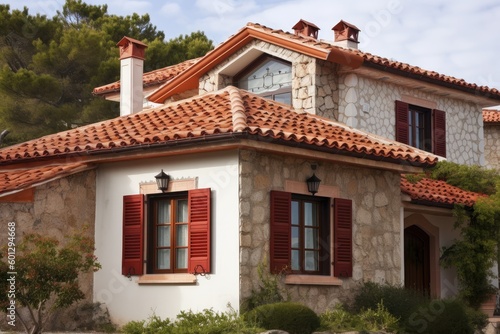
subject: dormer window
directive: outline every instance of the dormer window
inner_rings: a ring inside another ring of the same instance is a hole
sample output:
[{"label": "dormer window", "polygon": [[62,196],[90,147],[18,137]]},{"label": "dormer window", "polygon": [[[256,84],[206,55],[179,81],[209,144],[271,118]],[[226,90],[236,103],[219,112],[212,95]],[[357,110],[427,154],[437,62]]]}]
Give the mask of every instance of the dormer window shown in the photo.
[{"label": "dormer window", "polygon": [[290,63],[274,57],[268,56],[262,56],[252,63],[235,77],[236,86],[267,98],[283,103],[292,105],[292,68]]}]

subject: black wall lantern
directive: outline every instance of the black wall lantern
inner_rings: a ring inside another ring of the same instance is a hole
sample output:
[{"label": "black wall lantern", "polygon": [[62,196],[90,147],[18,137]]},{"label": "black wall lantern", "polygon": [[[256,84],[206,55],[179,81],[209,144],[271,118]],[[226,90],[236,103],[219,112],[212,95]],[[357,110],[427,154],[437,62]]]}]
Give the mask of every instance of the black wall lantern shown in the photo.
[{"label": "black wall lantern", "polygon": [[164,173],[163,168],[159,174],[155,176],[157,184],[158,190],[162,191],[163,193],[167,191],[168,185],[170,178],[170,177],[168,174]]},{"label": "black wall lantern", "polygon": [[[308,190],[313,196],[318,192],[321,180],[316,176],[314,172],[313,171],[313,175],[306,180]],[[313,170],[316,170],[316,165],[313,165],[311,166]]]},{"label": "black wall lantern", "polygon": [[314,196],[318,191],[321,180],[313,173],[313,175],[306,180],[307,184],[308,190]]}]

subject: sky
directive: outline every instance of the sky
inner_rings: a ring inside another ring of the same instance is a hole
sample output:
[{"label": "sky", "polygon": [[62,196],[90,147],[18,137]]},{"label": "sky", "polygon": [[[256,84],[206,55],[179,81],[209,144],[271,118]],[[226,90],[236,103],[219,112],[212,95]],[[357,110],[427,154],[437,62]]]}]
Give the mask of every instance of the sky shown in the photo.
[{"label": "sky", "polygon": [[[88,4],[99,5],[108,4],[108,14],[124,16],[134,13],[150,15],[152,24],[165,33],[167,39],[201,30],[217,46],[250,22],[262,24],[271,28],[292,32],[292,28],[301,18],[320,27],[319,38],[328,41],[334,40],[331,28],[341,20],[354,24],[361,30],[359,50],[399,61],[478,84],[500,89],[500,0],[350,0],[346,1],[332,0],[129,0],[82,0]],[[26,6],[31,14],[44,14],[51,17],[64,6],[65,0],[0,0],[1,4],[9,4],[11,9],[21,9]]]}]

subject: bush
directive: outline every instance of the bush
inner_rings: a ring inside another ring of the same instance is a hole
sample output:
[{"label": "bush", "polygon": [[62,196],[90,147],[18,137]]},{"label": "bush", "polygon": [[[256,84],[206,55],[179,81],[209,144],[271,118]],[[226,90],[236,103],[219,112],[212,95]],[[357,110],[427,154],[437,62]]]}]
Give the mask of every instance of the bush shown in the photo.
[{"label": "bush", "polygon": [[378,305],[376,310],[370,309],[364,310],[358,314],[354,314],[346,310],[342,304],[338,304],[334,309],[328,310],[324,313],[320,315],[321,326],[321,330],[326,331],[338,332],[353,331],[378,331],[393,332],[397,331],[399,327],[398,323],[398,319],[388,312],[386,308],[381,304]]},{"label": "bush", "polygon": [[306,306],[298,303],[286,302],[278,303],[262,305],[255,308],[251,311],[245,314],[245,320],[251,324],[255,324],[259,327],[267,328],[268,330],[275,329],[286,331],[291,334],[309,334],[315,331],[320,325],[320,320],[317,314],[312,310]]},{"label": "bush", "polygon": [[201,312],[183,311],[179,314],[173,322],[168,319],[162,320],[158,315],[153,315],[146,321],[131,321],[122,327],[122,331],[127,334],[231,334],[235,333],[244,334],[253,334],[262,332],[262,328],[256,328],[248,324],[233,310],[223,313],[216,312],[210,309],[206,309]]},{"label": "bush", "polygon": [[487,324],[487,316],[480,311],[475,310],[469,307],[462,301],[455,299],[442,300],[436,299],[429,302],[426,307],[421,307],[410,316],[406,325],[406,331],[410,333],[416,333],[443,334],[451,333],[458,334],[472,334],[476,332],[480,332]]},{"label": "bush", "polygon": [[376,309],[381,302],[389,313],[400,320],[400,324],[406,320],[421,306],[428,304],[429,299],[421,295],[414,291],[406,289],[402,286],[388,285],[384,285],[371,282],[367,282],[356,292],[351,309],[353,312],[358,313],[368,309]]}]

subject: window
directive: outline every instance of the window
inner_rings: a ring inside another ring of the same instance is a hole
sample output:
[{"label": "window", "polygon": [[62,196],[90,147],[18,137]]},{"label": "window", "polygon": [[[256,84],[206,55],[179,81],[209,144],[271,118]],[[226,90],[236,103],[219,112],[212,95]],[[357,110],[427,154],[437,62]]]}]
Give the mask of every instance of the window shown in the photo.
[{"label": "window", "polygon": [[330,254],[328,240],[322,237],[329,236],[329,232],[328,202],[326,198],[307,196],[292,195],[291,206],[291,269],[293,273],[310,274],[329,274],[329,262]]},{"label": "window", "polygon": [[237,75],[235,77],[236,86],[254,93],[261,95],[266,98],[272,99],[279,102],[291,105],[292,101],[291,89],[292,79],[292,75],[291,64],[280,59],[269,56],[262,56]]},{"label": "window", "polygon": [[188,264],[187,256],[188,252],[188,203],[187,194],[180,194],[175,197],[164,195],[152,195],[148,197],[149,216],[148,225],[148,258],[153,260],[148,262],[148,272],[157,273],[172,273],[187,272]]},{"label": "window", "polygon": [[412,146],[441,156],[446,157],[446,125],[445,112],[440,110],[424,108],[419,106],[412,105],[401,101],[396,101],[396,140]]},{"label": "window", "polygon": [[[210,272],[210,189],[198,189],[185,192],[157,194],[146,196],[141,194],[124,196],[123,205],[122,275],[143,275],[145,261],[147,273],[181,273]],[[144,204],[147,199],[147,210]]]},{"label": "window", "polygon": [[297,195],[286,192],[271,191],[271,225],[270,248],[271,269],[275,274],[284,270],[292,274],[321,275],[331,275],[333,263],[333,275],[337,277],[352,277],[352,201],[347,199],[333,199],[333,209],[334,223],[332,228],[330,222],[330,205],[331,199],[321,197]]}]

